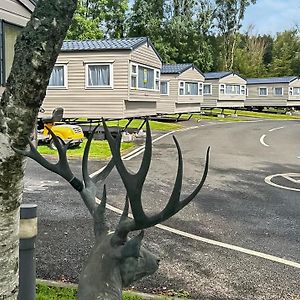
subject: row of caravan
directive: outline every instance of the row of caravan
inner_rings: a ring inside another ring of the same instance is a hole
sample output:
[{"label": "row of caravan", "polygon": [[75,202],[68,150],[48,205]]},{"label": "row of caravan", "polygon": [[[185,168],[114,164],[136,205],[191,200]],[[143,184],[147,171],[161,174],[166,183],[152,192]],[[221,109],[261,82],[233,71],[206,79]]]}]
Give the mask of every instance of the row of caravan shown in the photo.
[{"label": "row of caravan", "polygon": [[47,93],[43,106],[49,114],[57,106],[65,107],[66,117],[74,118],[79,117],[117,119],[133,117],[150,116],[162,114],[193,113],[200,112],[201,108],[210,108],[214,107],[227,108],[238,108],[250,106],[300,106],[300,80],[296,77],[245,79],[233,72],[220,72],[202,73],[194,64],[190,63],[169,65],[163,64],[161,58],[149,39],[144,37],[136,38],[112,39],[88,41],[65,41],[51,76]]},{"label": "row of caravan", "polygon": [[[297,77],[245,79],[233,72],[215,72],[203,74],[193,63],[186,64],[164,65],[160,56],[149,39],[145,37],[132,38],[78,41],[65,41],[52,73],[43,106],[49,115],[56,106],[64,107],[66,118],[75,118],[79,117],[94,118],[119,119],[131,117],[151,116],[160,114],[191,113],[199,112],[201,108],[219,107],[224,108],[229,107],[236,108],[248,106],[300,106],[300,83]],[[13,58],[13,47],[17,36],[23,26],[25,26],[34,8],[34,2],[30,0],[5,0],[0,3],[1,48],[0,77],[1,81],[0,92],[4,89],[5,82],[9,74]]]}]

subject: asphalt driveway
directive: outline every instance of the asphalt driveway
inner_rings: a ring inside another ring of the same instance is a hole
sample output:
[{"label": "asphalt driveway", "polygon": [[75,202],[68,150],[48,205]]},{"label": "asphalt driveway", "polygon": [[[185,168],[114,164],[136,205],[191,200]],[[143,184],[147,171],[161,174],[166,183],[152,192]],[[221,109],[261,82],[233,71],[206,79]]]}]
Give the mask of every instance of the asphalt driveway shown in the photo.
[{"label": "asphalt driveway", "polygon": [[[182,198],[192,191],[202,173],[206,148],[212,146],[209,174],[208,178],[202,190],[192,203],[163,225],[194,235],[188,237],[157,228],[147,229],[144,240],[145,245],[162,258],[160,269],[156,274],[137,283],[134,288],[143,291],[187,290],[194,299],[233,299],[237,300],[252,299],[300,299],[300,205],[297,172],[300,179],[300,142],[299,137],[300,125],[299,121],[265,121],[261,122],[230,123],[192,122],[188,125],[195,128],[176,134],[182,148],[184,159],[184,181]],[[76,282],[79,273],[93,243],[91,219],[79,197],[62,179],[29,161],[27,166],[25,183],[24,202],[38,203],[39,217],[39,234],[37,244],[37,259],[38,277],[46,279],[68,280]],[[177,155],[172,139],[168,136],[155,143],[151,169],[147,178],[143,194],[144,207],[149,213],[161,210],[170,196],[177,168]],[[123,208],[125,191],[115,169],[107,180],[109,204],[117,208]],[[137,156],[125,162],[129,169],[134,171],[139,167],[141,156]],[[107,217],[113,228],[118,219],[118,214],[108,210]],[[274,186],[265,182],[266,177],[278,174],[297,174],[289,177],[279,176],[273,178]],[[103,166],[104,162],[91,161],[90,165],[91,173]],[[69,163],[74,171],[80,174],[80,161],[74,160]],[[207,242],[198,238],[206,238]]]}]

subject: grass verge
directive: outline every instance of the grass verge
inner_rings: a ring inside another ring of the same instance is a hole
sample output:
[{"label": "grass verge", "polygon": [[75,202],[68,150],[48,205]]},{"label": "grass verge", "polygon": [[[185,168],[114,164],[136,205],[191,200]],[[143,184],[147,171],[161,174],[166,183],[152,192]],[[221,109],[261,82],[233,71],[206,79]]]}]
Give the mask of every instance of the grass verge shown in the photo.
[{"label": "grass verge", "polygon": [[[156,131],[169,131],[179,129],[183,128],[181,127],[183,126],[177,123],[168,123],[150,120],[149,122],[151,130]],[[116,126],[125,127],[128,122],[128,119],[122,119],[124,120],[108,121],[106,122],[108,126]],[[138,119],[134,119],[127,128],[138,128],[141,126],[144,121]],[[86,119],[84,118],[79,118],[79,121],[86,121]],[[99,123],[92,123],[92,125],[96,125]],[[143,129],[147,128],[144,124]]]},{"label": "grass verge", "polygon": [[[44,285],[39,284],[38,283],[37,288],[36,300],[75,300],[76,298],[77,290],[73,288],[67,288],[51,287]],[[148,300],[151,298],[145,298],[130,292],[124,292],[123,295],[123,300]],[[167,300],[167,298],[163,297],[157,297],[153,298],[150,299],[154,300]]]},{"label": "grass verge", "polygon": [[[236,112],[238,116],[239,117],[260,118],[265,119],[286,120],[300,119],[300,116],[296,116],[283,114],[284,110],[273,110],[275,109],[269,110],[267,109],[262,112],[251,111],[243,110],[239,110]],[[225,109],[224,112],[225,115],[230,115],[235,113],[235,110]],[[220,114],[222,111],[222,109],[213,109],[211,114]],[[205,112],[209,114],[211,110],[204,110]],[[208,117],[212,117],[213,116],[205,115]],[[228,120],[227,116],[224,120]],[[239,119],[237,118],[232,118],[235,119]],[[199,117],[202,118],[203,116]]]},{"label": "grass verge", "polygon": [[[111,152],[107,141],[92,141],[91,148],[90,147],[89,157],[92,158],[103,159],[107,159],[111,157]],[[84,140],[79,147],[73,148],[68,149],[67,153],[68,157],[82,157],[87,140]],[[48,145],[39,145],[38,148],[39,153],[43,155],[52,155],[57,156],[57,151],[49,148]],[[123,153],[132,150],[135,146],[135,144],[131,142],[121,143],[121,152]]]}]

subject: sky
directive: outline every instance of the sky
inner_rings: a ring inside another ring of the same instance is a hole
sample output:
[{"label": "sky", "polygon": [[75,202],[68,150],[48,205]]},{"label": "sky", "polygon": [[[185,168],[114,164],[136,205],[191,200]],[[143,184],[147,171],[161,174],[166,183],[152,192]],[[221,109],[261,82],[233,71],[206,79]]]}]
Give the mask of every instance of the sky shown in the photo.
[{"label": "sky", "polygon": [[243,24],[242,31],[245,31],[250,24],[254,25],[253,33],[266,34],[270,34],[274,35],[278,32],[280,32],[291,28],[297,24],[300,26],[300,0],[257,0],[256,4],[248,7],[246,11],[245,18]]}]

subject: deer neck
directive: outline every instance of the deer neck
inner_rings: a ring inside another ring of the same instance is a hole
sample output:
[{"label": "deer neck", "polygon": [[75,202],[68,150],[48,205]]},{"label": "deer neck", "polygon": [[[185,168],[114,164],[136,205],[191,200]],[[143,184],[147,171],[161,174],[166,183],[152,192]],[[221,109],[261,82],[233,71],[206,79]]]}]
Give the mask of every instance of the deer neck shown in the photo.
[{"label": "deer neck", "polygon": [[121,278],[119,261],[113,255],[114,250],[111,245],[109,236],[106,236],[97,241],[91,252],[85,267],[79,278],[79,283],[77,299],[80,300],[122,300],[122,280]]}]

